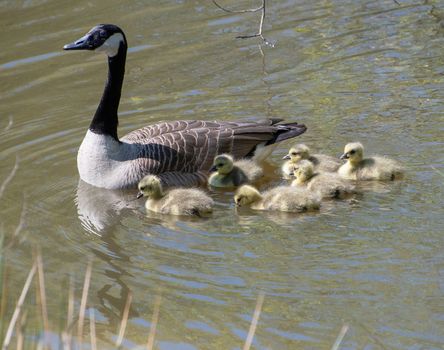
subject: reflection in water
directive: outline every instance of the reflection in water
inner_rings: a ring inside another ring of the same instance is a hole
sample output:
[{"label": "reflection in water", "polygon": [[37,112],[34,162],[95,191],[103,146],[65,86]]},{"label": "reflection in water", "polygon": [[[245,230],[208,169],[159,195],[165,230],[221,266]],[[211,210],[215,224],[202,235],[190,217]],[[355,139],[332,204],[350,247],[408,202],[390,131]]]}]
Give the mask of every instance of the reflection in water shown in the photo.
[{"label": "reflection in water", "polygon": [[105,230],[112,230],[112,227],[121,221],[120,213],[126,209],[137,209],[140,205],[140,201],[136,200],[137,191],[113,191],[95,187],[79,180],[75,201],[77,206],[78,215],[83,227],[89,232],[101,236],[101,232]]}]

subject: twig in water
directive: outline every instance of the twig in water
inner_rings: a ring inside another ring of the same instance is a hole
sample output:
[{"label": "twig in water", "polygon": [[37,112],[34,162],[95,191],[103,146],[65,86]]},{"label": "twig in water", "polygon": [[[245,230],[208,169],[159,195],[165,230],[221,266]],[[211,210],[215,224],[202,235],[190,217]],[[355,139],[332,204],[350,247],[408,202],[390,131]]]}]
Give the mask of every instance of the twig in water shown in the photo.
[{"label": "twig in water", "polygon": [[91,346],[91,350],[97,350],[96,334],[95,327],[95,320],[94,311],[92,308],[89,310],[90,326],[90,330]]},{"label": "twig in water", "polygon": [[335,342],[332,347],[331,350],[338,350],[341,343],[347,332],[349,328],[349,326],[345,324],[346,325],[343,325],[335,341]]},{"label": "twig in water", "polygon": [[265,295],[264,292],[260,292],[258,296],[257,301],[252,320],[250,326],[248,334],[244,345],[243,350],[249,350],[251,346],[254,336],[258,322],[261,312],[262,307],[264,300]]},{"label": "twig in water", "polygon": [[82,294],[82,296],[79,313],[78,328],[78,341],[80,348],[82,345],[83,327],[85,314],[86,306],[87,299],[91,276],[92,266],[92,261],[90,260],[86,269]]},{"label": "twig in water", "polygon": [[35,261],[29,273],[23,288],[20,296],[17,302],[17,304],[7,330],[3,344],[2,350],[6,350],[10,343],[14,328],[18,318],[25,299],[33,278],[36,271],[36,264]]},{"label": "twig in water", "polygon": [[126,302],[122,317],[119,333],[118,337],[115,344],[117,348],[119,348],[123,340],[124,334],[125,332],[128,319],[129,312],[132,299],[132,292],[128,291],[127,299]]},{"label": "twig in water", "polygon": [[161,294],[160,294],[156,296],[154,304],[153,314],[151,322],[151,326],[147,345],[147,350],[152,350],[154,345],[154,340],[157,326],[159,317],[159,313],[161,301]]},{"label": "twig in water", "polygon": [[6,188],[9,183],[13,178],[15,174],[18,169],[19,164],[19,160],[17,156],[16,159],[15,164],[14,166],[10,173],[3,182],[1,186],[0,187],[0,198],[1,198]]},{"label": "twig in water", "polygon": [[274,44],[270,42],[263,36],[262,32],[266,11],[266,0],[262,0],[262,4],[260,7],[251,9],[241,10],[230,10],[226,8],[225,8],[216,2],[216,0],[212,0],[215,5],[222,10],[228,13],[239,13],[256,12],[261,11],[261,16],[258,31],[256,34],[246,35],[242,35],[236,36],[236,38],[243,39],[251,38],[256,37],[260,37],[266,45],[273,47],[274,47]]}]

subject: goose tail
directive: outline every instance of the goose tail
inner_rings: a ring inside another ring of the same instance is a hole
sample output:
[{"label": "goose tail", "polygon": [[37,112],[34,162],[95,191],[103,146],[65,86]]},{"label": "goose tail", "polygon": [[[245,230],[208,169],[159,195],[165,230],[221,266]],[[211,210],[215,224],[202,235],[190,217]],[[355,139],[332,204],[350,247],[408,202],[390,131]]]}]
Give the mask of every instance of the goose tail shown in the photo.
[{"label": "goose tail", "polygon": [[252,153],[253,160],[257,162],[263,162],[274,150],[279,142],[296,137],[304,133],[308,129],[304,124],[300,124],[296,122],[277,124],[280,120],[276,118],[272,120],[272,124],[276,129],[272,138],[265,142],[258,144],[254,149]]}]

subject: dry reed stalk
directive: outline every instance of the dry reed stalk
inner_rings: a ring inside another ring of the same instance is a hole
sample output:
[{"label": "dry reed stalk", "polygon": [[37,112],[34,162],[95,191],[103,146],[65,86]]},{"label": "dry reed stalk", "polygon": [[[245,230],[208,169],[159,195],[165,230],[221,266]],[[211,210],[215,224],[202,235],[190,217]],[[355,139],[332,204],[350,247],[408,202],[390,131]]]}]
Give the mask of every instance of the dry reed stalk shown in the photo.
[{"label": "dry reed stalk", "polygon": [[338,350],[341,343],[347,332],[349,328],[349,326],[345,324],[344,324],[341,329],[335,341],[335,342],[332,347],[331,350]]},{"label": "dry reed stalk", "polygon": [[152,350],[154,345],[154,340],[156,332],[159,317],[159,313],[161,301],[161,294],[160,294],[156,296],[154,304],[153,314],[151,322],[151,326],[147,344],[147,350]]},{"label": "dry reed stalk", "polygon": [[33,278],[36,271],[36,264],[35,261],[28,275],[20,296],[18,300],[12,317],[8,327],[2,347],[2,350],[7,349],[10,343],[12,336],[13,331],[18,318],[25,299]]},{"label": "dry reed stalk", "polygon": [[80,349],[82,346],[82,342],[84,318],[85,316],[86,305],[89,288],[91,276],[92,266],[92,261],[90,260],[86,269],[82,294],[82,296],[79,313],[78,328],[78,342]]},{"label": "dry reed stalk", "polygon": [[26,199],[24,195],[22,208],[21,212],[18,225],[16,227],[10,241],[6,247],[6,248],[10,248],[14,243],[14,241],[17,237],[23,228],[24,226],[25,221],[26,205]]},{"label": "dry reed stalk", "polygon": [[258,322],[261,312],[262,307],[264,300],[265,294],[264,292],[260,292],[258,296],[257,301],[252,320],[250,326],[248,334],[244,345],[243,350],[249,350],[251,346],[254,336]]},{"label": "dry reed stalk", "polygon": [[19,325],[17,328],[17,335],[16,348],[17,350],[21,350],[23,349],[24,341],[24,336],[26,324],[27,316],[27,310],[25,310],[22,314],[19,321]]},{"label": "dry reed stalk", "polygon": [[7,281],[9,269],[8,266],[3,264],[3,254],[0,258],[2,277],[1,281],[2,285],[1,291],[2,291],[1,299],[0,304],[0,338],[2,338],[3,334],[3,329],[5,312],[7,304],[7,300],[8,290],[6,282]]},{"label": "dry reed stalk", "polygon": [[63,349],[69,350],[71,347],[71,329],[73,321],[74,307],[74,287],[73,278],[71,274],[69,282],[68,303],[67,318],[66,330],[62,333],[63,343]]},{"label": "dry reed stalk", "polygon": [[90,326],[90,332],[91,346],[91,350],[97,350],[96,332],[95,327],[95,321],[94,310],[92,309],[89,310]]},{"label": "dry reed stalk", "polygon": [[118,349],[120,347],[123,340],[124,334],[125,332],[128,319],[130,307],[132,299],[132,292],[128,291],[127,299],[126,302],[122,317],[119,333],[118,337],[115,344]]},{"label": "dry reed stalk", "polygon": [[43,322],[45,335],[44,333],[45,344],[46,342],[46,338],[49,333],[49,325],[47,308],[46,297],[45,285],[44,276],[43,264],[40,250],[37,251],[36,259],[38,275],[40,304],[41,304],[41,311]]},{"label": "dry reed stalk", "polygon": [[14,166],[10,173],[3,182],[0,187],[0,198],[1,198],[6,188],[9,183],[13,178],[14,177],[17,170],[18,170],[19,164],[19,160],[17,156],[16,159],[15,164]]}]

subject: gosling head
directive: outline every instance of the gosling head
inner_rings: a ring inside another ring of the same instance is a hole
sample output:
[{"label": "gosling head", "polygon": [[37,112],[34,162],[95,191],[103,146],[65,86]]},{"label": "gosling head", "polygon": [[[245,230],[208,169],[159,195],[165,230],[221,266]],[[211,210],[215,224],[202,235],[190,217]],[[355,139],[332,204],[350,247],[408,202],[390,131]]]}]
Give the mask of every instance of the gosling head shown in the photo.
[{"label": "gosling head", "polygon": [[137,198],[144,196],[146,197],[157,198],[162,196],[162,187],[160,179],[156,176],[152,175],[147,175],[139,182],[138,186],[139,192],[137,196]]},{"label": "gosling head", "polygon": [[255,188],[249,185],[242,185],[236,192],[234,199],[236,206],[240,207],[243,206],[247,206],[261,199],[262,197],[259,191]]},{"label": "gosling head", "polygon": [[297,183],[304,183],[309,180],[313,176],[314,172],[314,168],[313,164],[309,161],[305,160],[302,160],[298,165],[297,169],[295,170],[293,174],[296,179]]},{"label": "gosling head", "polygon": [[304,144],[297,144],[289,150],[289,153],[285,156],[282,158],[285,160],[290,160],[295,163],[298,162],[303,159],[308,159],[309,157],[310,151],[309,147]]},{"label": "gosling head", "polygon": [[92,50],[98,52],[104,52],[109,57],[113,57],[117,55],[120,49],[126,50],[127,44],[125,36],[122,30],[118,26],[111,24],[99,24],[91,29],[91,30],[82,37],[75,41],[62,47],[65,50]]},{"label": "gosling head", "polygon": [[340,157],[340,159],[346,159],[351,163],[359,163],[363,158],[363,153],[364,149],[363,145],[359,142],[352,142],[354,143],[349,143],[345,146],[344,151],[344,152]]},{"label": "gosling head", "polygon": [[214,158],[213,165],[210,169],[210,171],[216,171],[220,174],[224,174],[222,175],[228,174],[232,171],[234,162],[234,160],[232,156],[227,154],[223,154],[219,155]]}]

